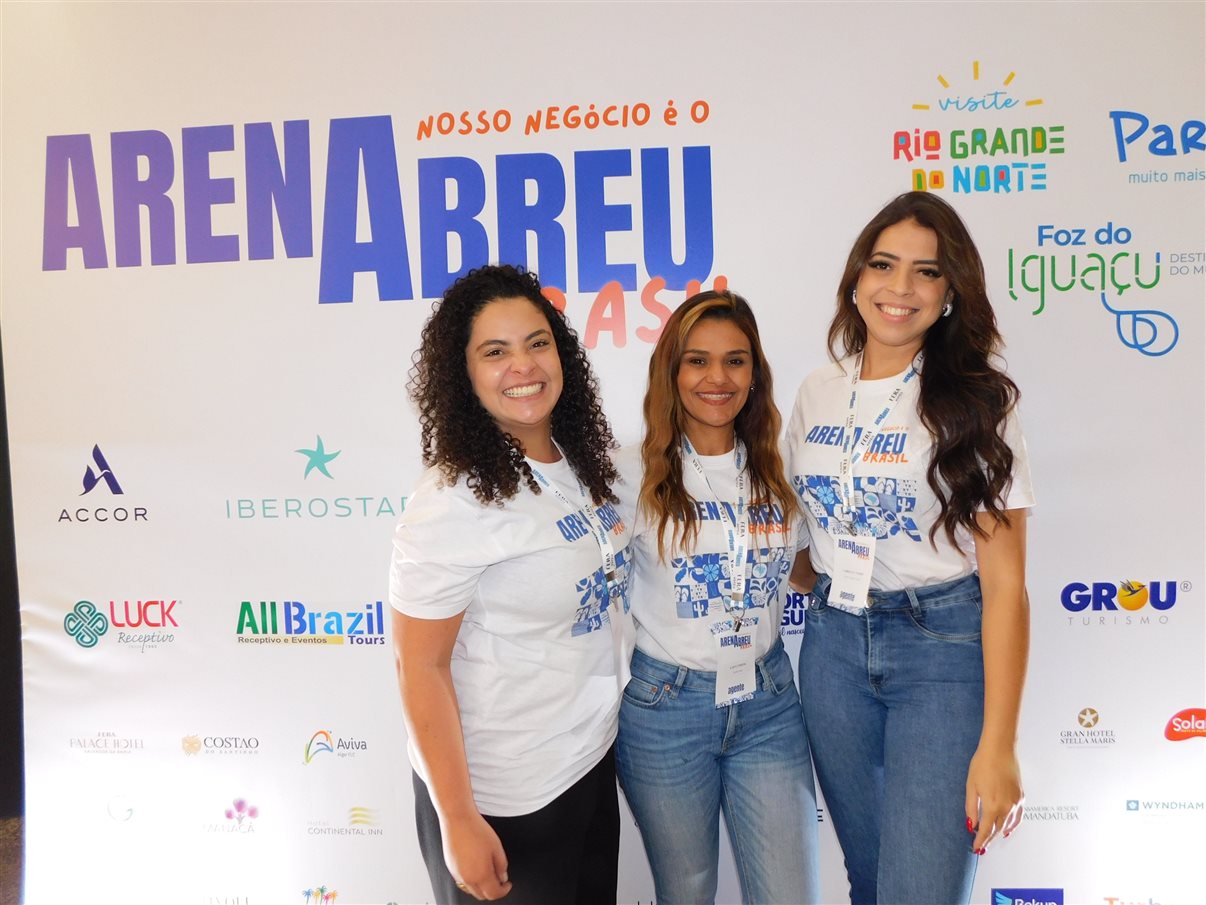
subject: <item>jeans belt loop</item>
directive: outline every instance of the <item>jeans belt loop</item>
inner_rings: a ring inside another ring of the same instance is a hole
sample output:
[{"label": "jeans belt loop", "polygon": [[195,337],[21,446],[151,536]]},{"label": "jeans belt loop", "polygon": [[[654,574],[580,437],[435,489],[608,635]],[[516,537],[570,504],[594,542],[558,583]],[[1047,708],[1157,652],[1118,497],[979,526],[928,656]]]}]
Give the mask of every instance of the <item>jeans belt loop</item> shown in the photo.
[{"label": "jeans belt loop", "polygon": [[688,668],[680,665],[677,673],[673,682],[673,689],[671,694],[676,697],[685,683],[690,672]]},{"label": "jeans belt loop", "polygon": [[762,680],[762,689],[768,691],[776,691],[773,681],[766,662],[767,658],[774,649],[772,645],[771,650],[768,650],[767,654],[757,659],[756,664]]},{"label": "jeans belt loop", "polygon": [[914,589],[909,587],[904,590],[908,597],[910,603],[910,607],[915,617],[920,618],[921,616],[921,606]]}]

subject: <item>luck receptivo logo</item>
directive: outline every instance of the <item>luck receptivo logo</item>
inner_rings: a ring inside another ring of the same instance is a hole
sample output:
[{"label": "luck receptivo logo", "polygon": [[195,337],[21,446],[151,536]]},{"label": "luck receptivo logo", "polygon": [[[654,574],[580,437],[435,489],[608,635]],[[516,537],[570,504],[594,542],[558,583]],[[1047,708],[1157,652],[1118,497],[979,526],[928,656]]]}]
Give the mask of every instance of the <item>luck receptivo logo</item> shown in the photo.
[{"label": "luck receptivo logo", "polygon": [[1194,738],[1206,738],[1206,708],[1189,708],[1180,711],[1171,717],[1164,730],[1164,737],[1170,741],[1182,741]]},{"label": "luck receptivo logo", "polygon": [[345,451],[341,449],[329,450],[321,435],[316,435],[313,447],[296,447],[292,453],[304,458],[304,465],[292,459],[291,469],[297,467],[293,481],[295,489],[290,492],[277,491],[270,496],[259,493],[229,497],[224,501],[226,518],[235,521],[262,520],[377,518],[396,519],[405,507],[405,497],[386,494],[367,494],[333,490],[338,481],[331,464]]},{"label": "luck receptivo logo", "polygon": [[1117,582],[1070,582],[1061,590],[1060,601],[1064,609],[1073,615],[1067,617],[1069,626],[1115,626],[1164,625],[1170,623],[1170,613],[1178,604],[1179,596],[1192,591],[1192,583],[1188,581],[1165,580],[1139,581],[1128,579]]},{"label": "luck receptivo logo", "polygon": [[939,73],[934,77],[941,89],[935,97],[923,90],[923,97],[912,104],[912,123],[898,123],[891,140],[892,160],[909,164],[910,188],[917,191],[951,190],[955,193],[1001,195],[1047,190],[1048,160],[1064,153],[1064,125],[1034,120],[1028,113],[1042,108],[1045,99],[1017,90],[1018,72],[973,60],[959,75]]},{"label": "luck receptivo logo", "polygon": [[993,888],[992,893],[992,905],[1064,905],[1064,892],[1062,888]]},{"label": "luck receptivo logo", "polygon": [[357,609],[329,610],[319,609],[296,600],[261,600],[257,602],[243,600],[240,604],[236,632],[237,642],[245,644],[304,644],[345,645],[357,647],[385,646],[383,608],[383,601],[372,601]]},{"label": "luck receptivo logo", "polygon": [[106,605],[80,599],[65,616],[63,624],[65,632],[84,648],[94,648],[112,627],[117,630],[114,634],[118,646],[144,653],[174,644],[179,626],[173,611],[180,601],[166,598],[151,600],[109,600]]},{"label": "luck receptivo logo", "polygon": [[[129,503],[123,499],[120,505],[100,502],[102,496],[125,497],[125,491],[117,476],[99,445],[93,445],[90,462],[85,465],[82,481],[82,490],[77,496],[89,498],[90,506],[79,503],[61,507],[57,523],[86,524],[92,525],[120,523],[129,524],[148,522],[148,508],[144,505]],[[101,486],[105,488],[104,492],[100,491]],[[96,491],[96,498],[91,496]]]}]

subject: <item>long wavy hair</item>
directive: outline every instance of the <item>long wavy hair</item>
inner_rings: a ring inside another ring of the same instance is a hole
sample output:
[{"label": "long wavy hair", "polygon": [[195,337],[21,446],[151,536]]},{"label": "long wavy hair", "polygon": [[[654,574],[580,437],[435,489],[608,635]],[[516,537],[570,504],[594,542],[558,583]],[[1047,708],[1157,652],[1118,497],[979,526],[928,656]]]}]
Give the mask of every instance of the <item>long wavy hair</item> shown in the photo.
[{"label": "long wavy hair", "polygon": [[690,331],[703,320],[724,320],[733,323],[748,339],[752,355],[754,387],[735,421],[735,434],[746,445],[752,506],[778,505],[784,513],[784,532],[788,531],[797,507],[795,494],[787,482],[778,443],[782,419],[774,402],[772,373],[761,346],[757,324],[749,304],[739,295],[726,291],[704,291],[693,296],[678,307],[667,322],[649,361],[649,385],[644,401],[645,436],[642,446],[643,475],[638,504],[642,513],[657,529],[659,558],[664,562],[668,550],[686,549],[695,543],[700,529],[694,499],[685,489],[681,451],[688,417],[677,388],[680,365]]},{"label": "long wavy hair", "polygon": [[423,464],[438,467],[446,481],[454,485],[462,476],[482,504],[499,504],[516,496],[521,480],[535,493],[541,493],[518,439],[501,429],[477,398],[468,373],[466,349],[475,316],[491,301],[519,297],[529,300],[548,321],[562,369],[563,388],[551,416],[552,435],[580,480],[588,488],[595,505],[617,500],[610,488],[618,478],[608,453],[616,444],[599,402],[598,384],[577,336],[563,316],[543,295],[536,275],[510,265],[491,265],[472,270],[452,284],[436,304],[422,331],[420,346],[414,356],[408,389],[419,410]]},{"label": "long wavy hair", "polygon": [[960,525],[975,535],[987,536],[976,522],[976,513],[983,508],[1000,524],[1009,522],[1001,504],[1011,481],[1014,456],[1003,435],[1006,418],[1019,399],[1019,389],[997,364],[1002,341],[987,293],[982,260],[965,224],[949,204],[928,192],[907,192],[890,201],[863,229],[851,249],[838,289],[836,312],[828,332],[829,352],[834,359],[859,352],[866,346],[867,327],[853,302],[856,286],[884,229],[909,219],[937,234],[939,268],[948,281],[952,311],[929,328],[923,342],[925,358],[921,375],[919,417],[932,436],[934,448],[926,479],[941,505],[939,517],[930,531],[931,545],[940,526],[953,545]]}]

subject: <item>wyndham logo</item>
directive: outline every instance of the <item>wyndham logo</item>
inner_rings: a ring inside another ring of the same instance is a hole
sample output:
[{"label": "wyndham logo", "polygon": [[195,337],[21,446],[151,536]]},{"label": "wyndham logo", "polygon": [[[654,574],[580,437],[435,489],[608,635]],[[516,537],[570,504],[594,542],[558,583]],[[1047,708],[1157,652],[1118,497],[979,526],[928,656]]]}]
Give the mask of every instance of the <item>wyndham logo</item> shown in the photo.
[{"label": "wyndham logo", "polygon": [[992,905],[1064,905],[1064,892],[1062,888],[1006,888],[1006,889],[992,889]]}]

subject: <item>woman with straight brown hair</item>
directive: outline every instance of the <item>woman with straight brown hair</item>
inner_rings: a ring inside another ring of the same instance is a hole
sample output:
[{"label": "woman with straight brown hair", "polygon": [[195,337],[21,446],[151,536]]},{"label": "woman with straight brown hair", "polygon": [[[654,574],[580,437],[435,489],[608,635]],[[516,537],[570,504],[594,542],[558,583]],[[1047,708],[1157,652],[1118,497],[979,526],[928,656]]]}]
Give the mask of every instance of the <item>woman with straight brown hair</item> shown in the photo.
[{"label": "woman with straight brown hair", "polygon": [[632,608],[637,627],[637,647],[622,702],[616,752],[617,773],[644,840],[660,903],[709,903],[716,895],[720,813],[724,813],[745,903],[809,903],[817,900],[816,805],[811,766],[791,665],[779,636],[786,580],[796,548],[796,504],[777,445],[781,420],[773,400],[772,374],[763,354],[753,313],[742,297],[728,292],[703,292],[687,300],[669,319],[651,357],[644,411],[646,434],[643,444],[619,453],[621,512],[633,528]]}]

